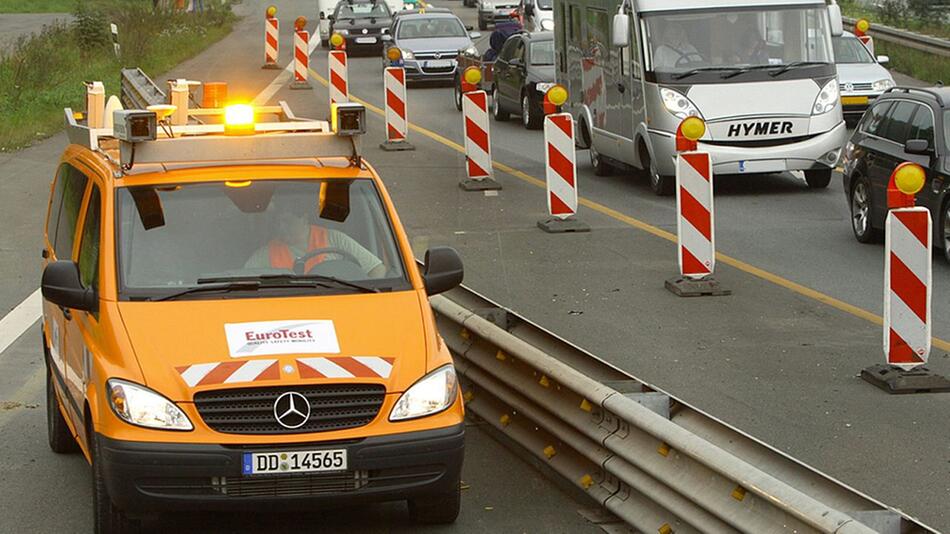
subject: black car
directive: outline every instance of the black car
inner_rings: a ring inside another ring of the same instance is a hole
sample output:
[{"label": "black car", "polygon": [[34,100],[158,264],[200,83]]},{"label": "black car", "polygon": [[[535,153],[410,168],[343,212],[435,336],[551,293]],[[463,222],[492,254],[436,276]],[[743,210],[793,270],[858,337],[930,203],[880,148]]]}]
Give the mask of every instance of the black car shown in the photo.
[{"label": "black car", "polygon": [[522,32],[513,35],[505,42],[493,66],[492,103],[492,114],[496,120],[506,121],[512,113],[521,115],[523,125],[528,129],[537,129],[541,127],[543,119],[543,94],[555,84],[554,53],[554,45],[553,32]]},{"label": "black car", "polygon": [[381,51],[384,45],[383,36],[388,34],[392,21],[392,14],[388,6],[384,1],[352,0],[339,2],[334,12],[330,17],[330,34],[338,33],[346,39],[346,50],[351,51],[366,49],[376,52]]},{"label": "black car", "polygon": [[950,262],[950,87],[938,87],[926,89],[897,87],[886,91],[869,109],[864,115],[842,153],[844,188],[849,200],[854,234],[858,241],[867,243],[880,239],[888,210],[886,190],[892,171],[902,162],[909,161],[920,165],[926,170],[926,183],[916,197],[916,204],[930,209],[934,223],[934,247],[941,248]]}]

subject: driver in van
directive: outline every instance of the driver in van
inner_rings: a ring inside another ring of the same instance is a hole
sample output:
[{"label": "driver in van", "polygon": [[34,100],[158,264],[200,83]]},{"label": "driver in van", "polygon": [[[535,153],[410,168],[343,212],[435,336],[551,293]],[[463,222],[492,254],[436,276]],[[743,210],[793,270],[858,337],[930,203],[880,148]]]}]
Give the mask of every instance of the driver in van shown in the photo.
[{"label": "driver in van", "polygon": [[[254,269],[293,269],[295,260],[309,253],[322,249],[328,249],[327,254],[319,254],[307,260],[303,273],[309,273],[313,267],[326,260],[356,260],[360,268],[370,278],[382,278],[386,272],[386,268],[382,261],[351,237],[342,232],[311,223],[308,212],[312,212],[314,206],[311,202],[274,196],[269,207],[273,239],[258,249],[245,264],[245,268]],[[342,252],[333,252],[331,248]]]},{"label": "driver in van", "polygon": [[761,37],[757,29],[751,28],[743,34],[739,41],[736,53],[732,58],[733,62],[754,65],[768,64],[769,59],[769,55],[766,43]]},{"label": "driver in van", "polygon": [[681,24],[671,22],[666,26],[661,37],[661,43],[654,52],[654,62],[656,67],[668,70],[674,68],[679,64],[702,61],[702,57],[694,46],[689,42],[687,32]]}]

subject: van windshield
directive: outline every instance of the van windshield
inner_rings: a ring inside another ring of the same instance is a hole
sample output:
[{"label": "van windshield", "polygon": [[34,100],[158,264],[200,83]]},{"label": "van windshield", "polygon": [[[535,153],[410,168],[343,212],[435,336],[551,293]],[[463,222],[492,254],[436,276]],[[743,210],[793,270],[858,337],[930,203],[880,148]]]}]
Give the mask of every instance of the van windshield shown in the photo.
[{"label": "van windshield", "polygon": [[[120,298],[158,298],[212,281],[260,277],[331,277],[377,289],[410,289],[388,216],[372,179],[248,180],[233,181],[125,187],[117,190],[116,219]],[[308,287],[304,293],[325,292],[327,288]],[[242,292],[240,296],[262,296],[267,292]]]},{"label": "van windshield", "polygon": [[747,10],[714,11],[644,14],[646,37],[653,71],[659,73],[683,74],[698,69],[702,72],[716,71],[717,77],[722,74],[780,70],[784,66],[832,64],[833,60],[827,12],[823,7],[781,8],[751,11]]}]

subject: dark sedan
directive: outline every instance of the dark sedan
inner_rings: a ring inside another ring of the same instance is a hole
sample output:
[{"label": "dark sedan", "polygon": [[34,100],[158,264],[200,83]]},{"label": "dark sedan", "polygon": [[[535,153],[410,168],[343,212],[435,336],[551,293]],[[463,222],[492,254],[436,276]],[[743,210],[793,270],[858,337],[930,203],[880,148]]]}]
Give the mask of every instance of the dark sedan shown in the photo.
[{"label": "dark sedan", "polygon": [[377,52],[383,48],[383,35],[388,34],[392,21],[392,14],[387,4],[382,1],[369,1],[353,0],[339,3],[330,19],[331,26],[330,33],[338,33],[346,39],[346,50],[351,51],[365,49]]},{"label": "dark sedan", "polygon": [[552,32],[522,32],[513,35],[505,42],[493,66],[492,105],[492,112],[495,119],[501,121],[507,120],[512,113],[520,115],[525,129],[537,129],[541,127],[543,119],[543,94],[555,84],[554,53],[554,41]]}]

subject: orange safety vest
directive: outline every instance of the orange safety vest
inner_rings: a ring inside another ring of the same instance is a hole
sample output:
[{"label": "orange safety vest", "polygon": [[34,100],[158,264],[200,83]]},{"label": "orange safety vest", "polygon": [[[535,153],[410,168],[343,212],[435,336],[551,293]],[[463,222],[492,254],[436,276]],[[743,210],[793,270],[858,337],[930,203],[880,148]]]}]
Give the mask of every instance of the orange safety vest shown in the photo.
[{"label": "orange safety vest", "polygon": [[[295,258],[287,244],[279,239],[273,239],[268,243],[270,264],[271,268],[293,269]],[[308,244],[308,253],[315,250],[328,247],[328,234],[326,229],[315,225],[311,225]],[[305,265],[305,273],[310,271],[312,267],[324,261],[326,256],[325,254],[320,254],[308,260]]]}]

